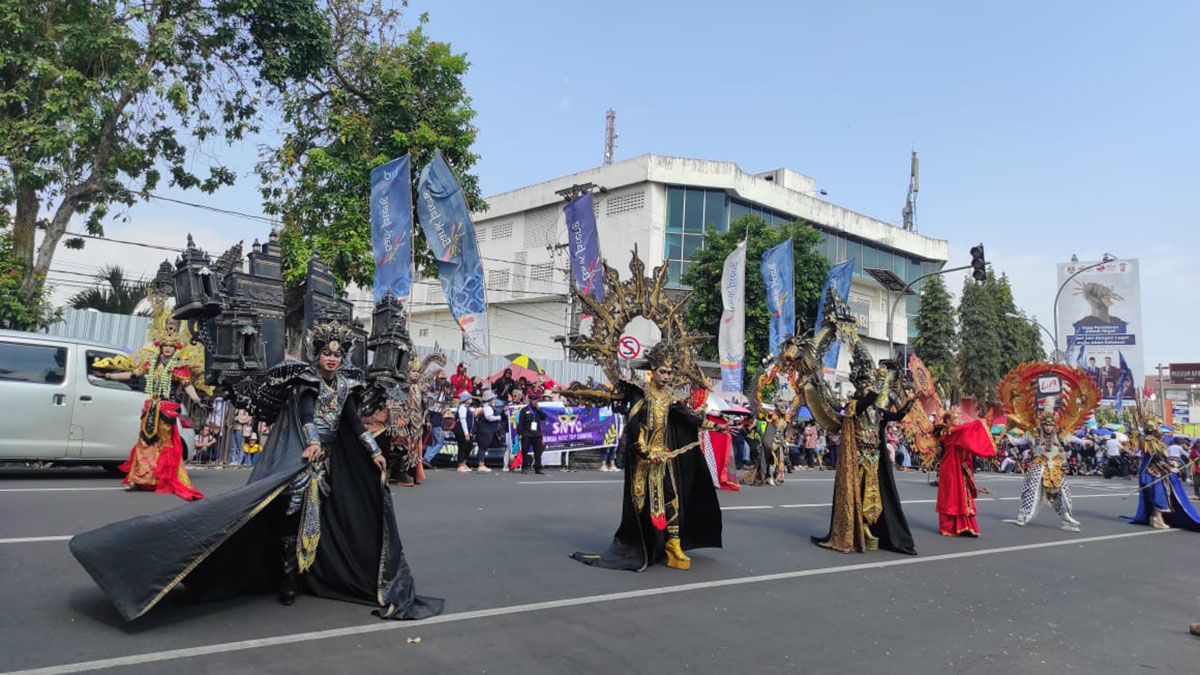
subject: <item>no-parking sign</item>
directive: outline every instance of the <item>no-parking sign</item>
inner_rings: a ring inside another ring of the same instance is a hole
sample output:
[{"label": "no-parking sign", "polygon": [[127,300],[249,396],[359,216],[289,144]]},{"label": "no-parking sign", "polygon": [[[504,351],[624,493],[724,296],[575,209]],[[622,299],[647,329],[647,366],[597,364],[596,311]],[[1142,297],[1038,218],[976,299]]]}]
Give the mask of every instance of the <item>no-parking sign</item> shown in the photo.
[{"label": "no-parking sign", "polygon": [[619,357],[625,360],[631,360],[637,358],[641,352],[641,343],[634,337],[629,335],[625,335],[620,338],[618,345],[618,353]]}]

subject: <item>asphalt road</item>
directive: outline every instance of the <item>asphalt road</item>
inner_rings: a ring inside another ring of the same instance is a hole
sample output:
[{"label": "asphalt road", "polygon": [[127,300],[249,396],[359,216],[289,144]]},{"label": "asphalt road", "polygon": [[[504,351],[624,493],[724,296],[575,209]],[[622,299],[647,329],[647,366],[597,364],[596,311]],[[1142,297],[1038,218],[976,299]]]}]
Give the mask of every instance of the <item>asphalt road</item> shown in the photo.
[{"label": "asphalt road", "polygon": [[[1000,521],[1015,515],[1019,478],[985,473],[978,481],[994,493],[980,502],[982,539],[949,539],[936,534],[935,492],[918,473],[897,477],[920,557],[881,552],[846,556],[812,546],[807,537],[827,530],[832,473],[797,472],[783,485],[722,492],[726,548],[695,552],[689,573],[658,567],[641,574],[588,568],[566,557],[574,550],[602,551],[618,522],[620,474],[550,471],[547,476],[432,472],[425,486],[394,489],[402,535],[420,592],[447,598],[447,614],[425,622],[379,621],[364,606],[304,597],[288,609],[266,595],[207,605],[189,605],[176,593],[135,623],[124,623],[67,550],[66,537],[106,523],[179,505],[177,497],[124,492],[100,470],[0,471],[0,671],[62,673],[95,670],[140,673],[737,673],[1087,673],[1194,672],[1200,640],[1187,634],[1188,622],[1200,621],[1200,537],[1190,532],[1159,533],[1118,520],[1136,507],[1129,482],[1071,478],[1082,533],[1061,532],[1051,509],[1043,509],[1037,522],[1022,529]],[[213,495],[239,486],[248,474],[244,470],[196,469],[192,475],[199,489]]]}]

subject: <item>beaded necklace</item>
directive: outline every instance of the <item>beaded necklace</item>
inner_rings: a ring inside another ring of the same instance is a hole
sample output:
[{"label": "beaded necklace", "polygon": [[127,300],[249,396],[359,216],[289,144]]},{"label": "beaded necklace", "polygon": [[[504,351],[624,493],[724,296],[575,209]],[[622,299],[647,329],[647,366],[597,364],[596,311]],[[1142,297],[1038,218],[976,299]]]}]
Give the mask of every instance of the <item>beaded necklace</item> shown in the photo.
[{"label": "beaded necklace", "polygon": [[178,354],[173,354],[165,365],[158,360],[146,378],[145,393],[152,398],[169,399],[171,394],[172,376],[177,364]]}]

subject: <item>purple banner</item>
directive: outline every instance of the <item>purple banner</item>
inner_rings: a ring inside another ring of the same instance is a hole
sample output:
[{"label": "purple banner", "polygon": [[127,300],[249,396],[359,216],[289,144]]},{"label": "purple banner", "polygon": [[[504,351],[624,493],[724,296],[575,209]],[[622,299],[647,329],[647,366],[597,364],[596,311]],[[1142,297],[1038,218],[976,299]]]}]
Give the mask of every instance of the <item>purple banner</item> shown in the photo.
[{"label": "purple banner", "polygon": [[[595,446],[616,445],[620,429],[617,416],[613,414],[611,408],[565,407],[560,404],[546,402],[539,406],[547,415],[543,428],[543,440],[547,449],[558,449],[550,446]],[[510,409],[508,422],[510,437],[515,444],[519,442],[516,432],[517,419],[522,407]],[[514,444],[513,452],[519,452],[519,448]]]},{"label": "purple banner", "polygon": [[600,254],[597,231],[593,207],[593,195],[589,192],[568,204],[564,209],[568,233],[568,242],[574,279],[577,287],[581,292],[601,301],[604,299],[603,275],[599,264]]}]

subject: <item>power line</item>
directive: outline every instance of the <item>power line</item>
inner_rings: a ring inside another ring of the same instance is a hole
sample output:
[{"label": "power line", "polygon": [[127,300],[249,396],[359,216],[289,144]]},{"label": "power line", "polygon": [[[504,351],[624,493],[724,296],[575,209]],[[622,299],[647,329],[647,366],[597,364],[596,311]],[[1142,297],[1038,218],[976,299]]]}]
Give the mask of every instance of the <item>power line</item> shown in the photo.
[{"label": "power line", "polygon": [[149,197],[162,201],[165,201],[218,213],[266,223],[273,225],[279,225],[277,220],[266,216],[251,214],[185,201],[153,194]]},{"label": "power line", "polygon": [[176,253],[182,253],[184,249],[124,240],[120,240],[107,237],[82,233],[67,232],[65,236],[85,238],[104,241],[113,243],[136,246],[146,248],[168,251]]}]

